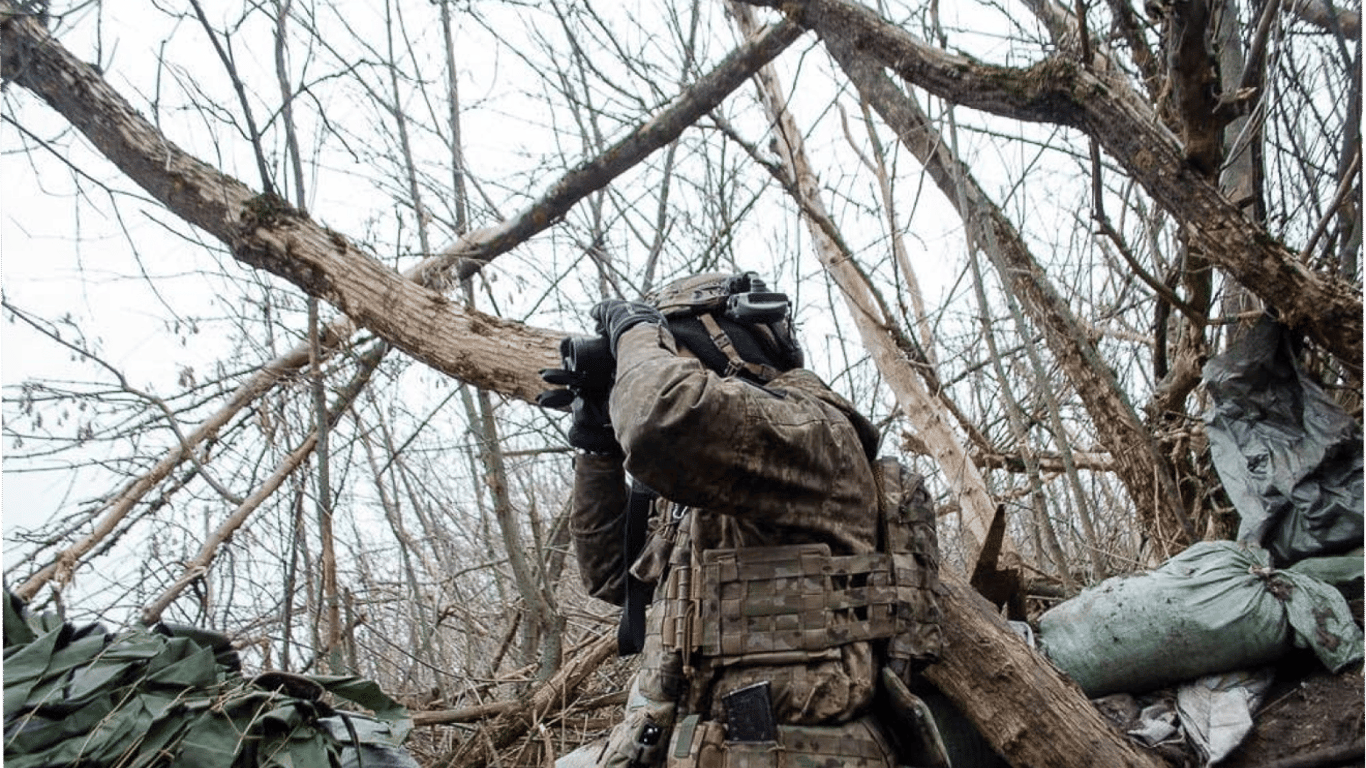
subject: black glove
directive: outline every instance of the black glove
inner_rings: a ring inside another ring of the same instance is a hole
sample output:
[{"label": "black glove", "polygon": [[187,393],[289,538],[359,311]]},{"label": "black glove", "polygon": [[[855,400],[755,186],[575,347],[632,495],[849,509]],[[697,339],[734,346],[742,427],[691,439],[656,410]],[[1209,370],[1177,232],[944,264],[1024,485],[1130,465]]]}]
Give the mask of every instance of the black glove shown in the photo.
[{"label": "black glove", "polygon": [[611,426],[608,404],[610,389],[585,389],[580,386],[584,378],[583,374],[561,369],[546,369],[541,371],[541,376],[547,383],[567,387],[541,392],[537,397],[537,403],[543,407],[571,411],[572,419],[567,438],[571,446],[590,453],[599,454],[622,454],[622,449]]},{"label": "black glove", "polygon": [[642,302],[634,302],[617,299],[609,299],[596,304],[590,311],[591,316],[597,321],[597,331],[609,339],[613,356],[616,356],[620,337],[630,328],[643,323],[648,323],[662,326],[667,322],[661,312],[649,304]]},{"label": "black glove", "polygon": [[571,445],[588,453],[618,455],[623,452],[612,427],[608,406],[608,391],[604,391],[592,396],[587,393],[579,393],[571,403],[572,420],[567,439]]}]

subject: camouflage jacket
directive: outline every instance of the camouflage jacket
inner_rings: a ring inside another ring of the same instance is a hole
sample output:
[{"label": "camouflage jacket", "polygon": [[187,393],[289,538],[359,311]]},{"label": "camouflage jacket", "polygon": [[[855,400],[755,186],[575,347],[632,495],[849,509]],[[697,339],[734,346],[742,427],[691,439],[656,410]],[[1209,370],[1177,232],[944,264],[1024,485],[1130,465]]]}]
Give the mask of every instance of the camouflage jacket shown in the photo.
[{"label": "camouflage jacket", "polygon": [[[785,372],[764,387],[714,374],[694,358],[676,354],[674,340],[666,329],[645,325],[627,332],[619,342],[617,378],[610,400],[610,414],[625,459],[582,455],[576,466],[573,531],[581,572],[591,595],[620,604],[623,598],[622,522],[626,501],[625,472],[657,491],[665,501],[688,508],[688,530],[676,540],[697,555],[707,549],[823,543],[836,555],[874,552],[877,530],[877,494],[871,463],[879,440],[874,426],[807,369]],[[722,694],[762,679],[771,681],[775,714],[780,723],[813,724],[844,722],[865,710],[872,696],[876,671],[868,642],[854,642],[800,664],[712,667],[702,658],[689,686],[693,704],[717,717]],[[679,664],[647,636],[639,688],[649,698],[669,698],[672,687],[667,680]],[[661,504],[651,525],[651,537],[660,538],[668,518]]]}]

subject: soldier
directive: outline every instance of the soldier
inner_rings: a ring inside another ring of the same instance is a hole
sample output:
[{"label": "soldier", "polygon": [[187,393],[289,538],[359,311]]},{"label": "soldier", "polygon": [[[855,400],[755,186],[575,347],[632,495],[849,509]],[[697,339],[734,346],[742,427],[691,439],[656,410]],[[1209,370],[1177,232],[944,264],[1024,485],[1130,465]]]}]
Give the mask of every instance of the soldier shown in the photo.
[{"label": "soldier", "polygon": [[624,607],[619,641],[623,654],[644,649],[625,718],[603,745],[565,758],[560,765],[697,766],[897,765],[897,748],[872,712],[905,703],[914,667],[934,659],[939,647],[933,510],[918,478],[875,457],[880,435],[869,421],[801,364],[804,356],[793,338],[788,297],[768,291],[754,273],[697,275],[671,284],[640,301],[604,300],[590,312],[615,364],[615,380],[590,387],[563,371],[547,372],[547,381],[570,384],[574,397],[570,442],[582,450],[576,461],[572,530],[582,575],[591,595]]}]

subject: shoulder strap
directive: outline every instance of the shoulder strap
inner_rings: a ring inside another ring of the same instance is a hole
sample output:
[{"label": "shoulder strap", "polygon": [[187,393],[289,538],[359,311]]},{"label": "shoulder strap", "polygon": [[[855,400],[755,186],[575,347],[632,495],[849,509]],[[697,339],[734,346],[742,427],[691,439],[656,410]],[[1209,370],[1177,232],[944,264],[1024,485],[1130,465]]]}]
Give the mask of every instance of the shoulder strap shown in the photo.
[{"label": "shoulder strap", "polygon": [[643,648],[645,635],[645,610],[651,599],[652,587],[631,574],[631,567],[643,552],[651,507],[659,495],[638,481],[633,480],[627,503],[623,545],[625,556],[623,565],[625,590],[625,599],[618,629],[618,656],[627,656],[637,653]]}]

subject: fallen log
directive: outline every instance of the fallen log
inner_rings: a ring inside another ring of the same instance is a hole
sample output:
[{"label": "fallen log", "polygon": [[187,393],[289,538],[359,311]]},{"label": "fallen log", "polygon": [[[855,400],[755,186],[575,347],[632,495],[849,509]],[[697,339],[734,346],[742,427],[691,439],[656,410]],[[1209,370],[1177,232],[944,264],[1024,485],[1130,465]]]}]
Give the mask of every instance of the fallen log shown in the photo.
[{"label": "fallen log", "polygon": [[414,726],[446,725],[473,722],[509,713],[520,708],[519,702],[501,701],[453,709],[420,711],[412,713],[412,721]]},{"label": "fallen log", "polygon": [[1079,766],[1105,766],[1109,768],[1165,768],[1166,762],[1136,746],[1109,724],[1075,684],[1068,680],[1045,658],[1016,635],[991,603],[975,592],[960,575],[943,568],[940,575],[946,592],[941,597],[945,643],[941,660],[927,668],[924,675],[948,697],[977,728],[995,750],[1015,768],[1075,768]]}]

